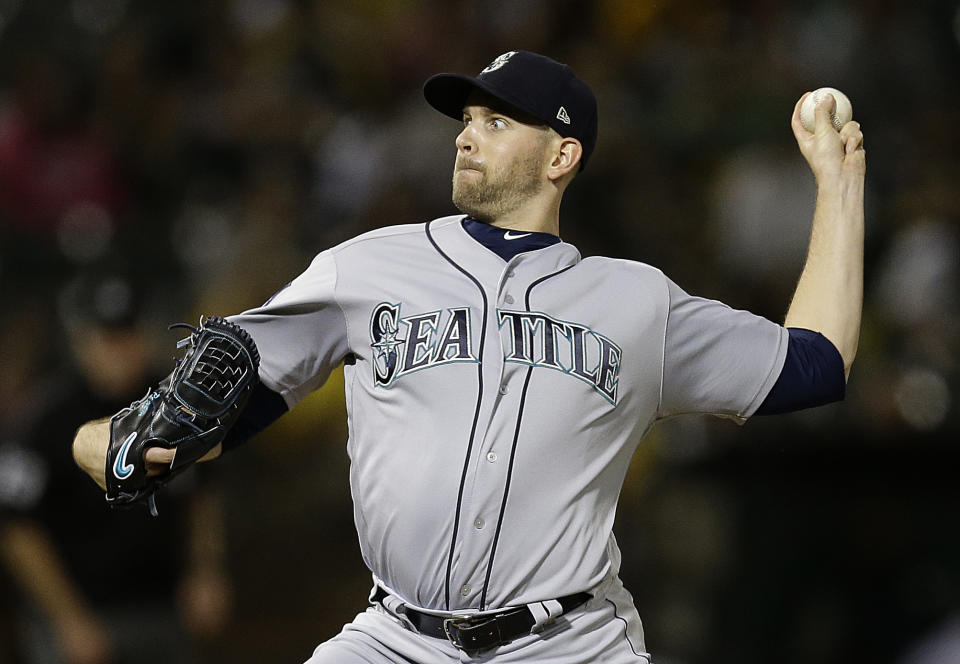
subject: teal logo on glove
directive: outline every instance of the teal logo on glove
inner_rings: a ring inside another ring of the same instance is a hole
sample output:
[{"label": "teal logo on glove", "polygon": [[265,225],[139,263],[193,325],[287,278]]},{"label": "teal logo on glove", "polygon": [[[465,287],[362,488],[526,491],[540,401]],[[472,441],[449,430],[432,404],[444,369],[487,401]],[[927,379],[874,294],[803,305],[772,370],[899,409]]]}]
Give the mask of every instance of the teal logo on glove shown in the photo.
[{"label": "teal logo on glove", "polygon": [[115,463],[113,471],[116,477],[121,480],[127,478],[134,470],[134,465],[126,462],[126,458],[132,444],[137,436],[137,432],[132,432],[125,440]]}]

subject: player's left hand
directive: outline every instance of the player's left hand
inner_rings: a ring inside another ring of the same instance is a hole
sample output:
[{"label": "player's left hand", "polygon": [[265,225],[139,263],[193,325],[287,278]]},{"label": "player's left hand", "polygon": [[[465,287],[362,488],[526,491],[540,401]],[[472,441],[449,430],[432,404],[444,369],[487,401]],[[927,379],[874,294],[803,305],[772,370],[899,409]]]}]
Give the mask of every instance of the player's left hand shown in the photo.
[{"label": "player's left hand", "polygon": [[819,183],[846,177],[863,178],[865,173],[865,152],[863,146],[864,137],[859,123],[855,121],[847,122],[838,133],[833,126],[830,118],[836,102],[831,95],[826,95],[815,109],[815,129],[812,133],[804,127],[800,118],[800,109],[806,97],[811,93],[807,92],[796,103],[791,122],[792,129],[801,151]]},{"label": "player's left hand", "polygon": [[[174,460],[176,455],[176,449],[156,448],[148,448],[144,454],[144,459],[148,477],[160,475],[166,472]],[[206,462],[218,458],[222,451],[222,444],[218,444],[198,460],[198,463]]]},{"label": "player's left hand", "polygon": [[[79,428],[73,441],[72,450],[76,464],[93,479],[102,490],[106,491],[105,470],[105,463],[109,441],[110,417],[86,423]],[[161,475],[167,471],[175,456],[176,449],[150,448],[143,454],[148,476]],[[218,444],[198,461],[203,462],[219,457],[223,445]]]}]

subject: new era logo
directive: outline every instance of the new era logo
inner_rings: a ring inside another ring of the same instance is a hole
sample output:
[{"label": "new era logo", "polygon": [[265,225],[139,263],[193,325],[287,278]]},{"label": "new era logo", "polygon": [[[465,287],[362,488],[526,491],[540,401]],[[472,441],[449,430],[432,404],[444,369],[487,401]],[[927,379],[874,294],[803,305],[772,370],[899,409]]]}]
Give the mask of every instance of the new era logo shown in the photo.
[{"label": "new era logo", "polygon": [[569,125],[571,124],[571,120],[565,108],[561,106],[558,112],[556,117],[565,124]]}]

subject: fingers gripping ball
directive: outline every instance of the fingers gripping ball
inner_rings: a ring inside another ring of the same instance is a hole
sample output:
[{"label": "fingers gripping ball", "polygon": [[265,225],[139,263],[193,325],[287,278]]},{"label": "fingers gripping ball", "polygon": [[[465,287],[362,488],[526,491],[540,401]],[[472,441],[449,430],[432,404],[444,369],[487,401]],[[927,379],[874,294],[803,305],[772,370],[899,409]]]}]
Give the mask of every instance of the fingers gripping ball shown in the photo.
[{"label": "fingers gripping ball", "polygon": [[801,106],[800,118],[804,128],[811,132],[815,132],[815,109],[828,94],[834,98],[836,105],[831,117],[832,126],[839,132],[845,124],[852,120],[852,106],[850,100],[843,92],[831,87],[821,87],[808,95]]},{"label": "fingers gripping ball", "polygon": [[[156,515],[155,492],[221,442],[242,411],[258,379],[259,355],[255,343],[246,331],[221,317],[201,318],[199,327],[182,324],[170,326],[191,329],[191,334],[177,345],[186,350],[170,375],[161,382],[159,387],[114,415],[110,423],[110,437],[106,460],[106,501],[114,507],[146,501],[152,513]],[[144,454],[152,446],[175,450],[175,456],[168,469],[160,475],[149,475]]]}]

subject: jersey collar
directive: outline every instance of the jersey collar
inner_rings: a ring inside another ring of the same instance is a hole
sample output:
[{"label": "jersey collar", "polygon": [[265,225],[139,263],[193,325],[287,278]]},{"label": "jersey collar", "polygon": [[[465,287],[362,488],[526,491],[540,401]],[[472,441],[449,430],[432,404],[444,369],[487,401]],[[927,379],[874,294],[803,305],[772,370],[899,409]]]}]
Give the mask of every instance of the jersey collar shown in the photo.
[{"label": "jersey collar", "polygon": [[515,255],[507,262],[474,239],[463,226],[464,214],[434,220],[428,223],[428,231],[440,250],[460,267],[489,287],[496,289],[504,278],[520,277],[531,281],[542,276],[578,263],[581,259],[579,251],[572,245],[562,241],[557,241],[547,246]]},{"label": "jersey collar", "polygon": [[501,228],[466,217],[461,222],[465,230],[478,242],[501,257],[504,261],[508,261],[518,254],[545,248],[561,241],[559,237],[550,233],[517,231]]}]

